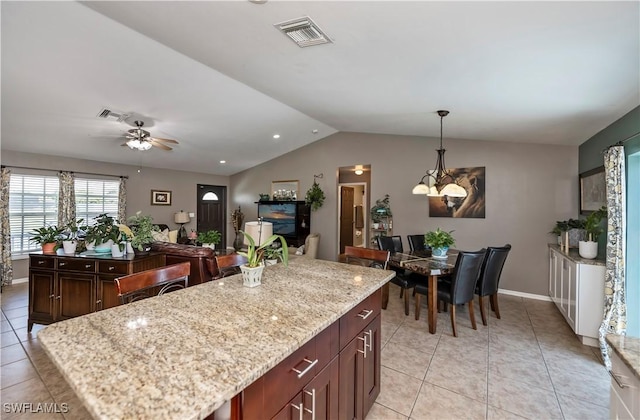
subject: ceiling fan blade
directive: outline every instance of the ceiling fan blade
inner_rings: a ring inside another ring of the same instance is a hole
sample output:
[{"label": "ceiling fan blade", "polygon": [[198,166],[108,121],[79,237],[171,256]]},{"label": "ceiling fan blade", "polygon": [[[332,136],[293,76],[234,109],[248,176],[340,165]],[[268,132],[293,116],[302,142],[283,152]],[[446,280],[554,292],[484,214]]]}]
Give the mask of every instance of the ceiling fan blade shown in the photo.
[{"label": "ceiling fan blade", "polygon": [[171,139],[167,139],[154,137],[149,138],[152,140],[158,141],[175,144],[179,144],[179,142],[175,140]]},{"label": "ceiling fan blade", "polygon": [[161,149],[169,151],[173,149],[172,148],[163,144],[159,142],[155,141],[155,139],[152,139],[148,142],[150,142],[152,146],[157,147]]},{"label": "ceiling fan blade", "polygon": [[121,143],[121,146],[126,147],[128,147],[128,144],[127,143],[123,143],[122,145]]}]

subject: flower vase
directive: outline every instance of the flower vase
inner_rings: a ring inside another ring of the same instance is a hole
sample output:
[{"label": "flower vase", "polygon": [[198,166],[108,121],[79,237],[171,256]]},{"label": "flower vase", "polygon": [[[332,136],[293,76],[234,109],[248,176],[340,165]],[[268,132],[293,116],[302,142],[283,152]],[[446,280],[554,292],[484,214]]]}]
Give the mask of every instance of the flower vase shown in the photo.
[{"label": "flower vase", "polygon": [[113,244],[111,247],[111,253],[112,257],[117,258],[122,257],[124,253],[124,249],[125,249],[124,247],[122,251],[120,248],[120,244]]},{"label": "flower vase", "polygon": [[248,287],[255,287],[261,285],[261,279],[264,266],[262,265],[255,267],[249,267],[246,265],[241,265],[240,267],[242,275],[243,281],[243,286]]},{"label": "flower vase", "polygon": [[236,233],[236,237],[233,243],[233,248],[237,251],[241,249],[242,249],[243,243],[243,236],[239,231],[237,232]]},{"label": "flower vase", "polygon": [[75,254],[77,245],[77,241],[63,241],[63,245],[64,253],[68,255],[72,255]]},{"label": "flower vase", "polygon": [[448,247],[435,247],[433,248],[432,249],[432,258],[441,259],[448,259],[447,255]]}]

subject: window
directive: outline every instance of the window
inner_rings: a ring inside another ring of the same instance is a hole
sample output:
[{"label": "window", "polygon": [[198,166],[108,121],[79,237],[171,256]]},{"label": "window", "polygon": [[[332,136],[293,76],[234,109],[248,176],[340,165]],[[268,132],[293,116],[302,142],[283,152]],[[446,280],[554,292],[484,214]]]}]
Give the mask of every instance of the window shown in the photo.
[{"label": "window", "polygon": [[119,180],[109,180],[89,179],[75,178],[75,185],[76,209],[76,219],[82,218],[87,224],[93,224],[93,218],[101,214],[106,213],[112,217],[117,218],[118,208]]},{"label": "window", "polygon": [[11,174],[9,196],[9,212],[11,231],[11,253],[22,253],[37,250],[41,248],[35,243],[30,241],[32,230],[44,226],[57,224],[59,182],[57,176],[26,175],[16,174]]}]

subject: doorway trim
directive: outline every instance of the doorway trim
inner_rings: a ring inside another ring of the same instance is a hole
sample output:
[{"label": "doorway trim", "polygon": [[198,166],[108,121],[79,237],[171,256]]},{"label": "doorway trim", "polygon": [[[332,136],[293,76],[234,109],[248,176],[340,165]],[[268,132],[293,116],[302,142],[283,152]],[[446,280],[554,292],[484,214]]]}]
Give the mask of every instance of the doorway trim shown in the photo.
[{"label": "doorway trim", "polygon": [[339,183],[337,190],[337,250],[340,251],[340,225],[342,202],[342,198],[341,193],[342,187],[347,187],[362,186],[364,192],[362,200],[364,225],[363,229],[363,247],[367,249],[368,245],[369,220],[368,213],[368,195],[367,182],[349,182],[347,183]]}]

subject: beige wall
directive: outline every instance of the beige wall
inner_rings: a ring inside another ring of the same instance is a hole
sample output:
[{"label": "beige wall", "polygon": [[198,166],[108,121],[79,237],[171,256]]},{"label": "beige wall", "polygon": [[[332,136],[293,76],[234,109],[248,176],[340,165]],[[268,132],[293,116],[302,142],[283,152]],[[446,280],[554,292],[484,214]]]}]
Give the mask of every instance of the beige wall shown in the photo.
[{"label": "beige wall", "polygon": [[[196,192],[198,183],[216,185],[229,186],[229,177],[183,171],[175,171],[142,167],[140,173],[137,166],[123,165],[53,156],[7,151],[2,150],[2,165],[10,166],[19,166],[58,170],[66,170],[78,172],[78,176],[84,176],[81,172],[86,172],[129,177],[127,181],[127,216],[134,215],[139,209],[142,213],[151,215],[156,223],[164,223],[174,230],[180,227],[173,222],[173,213],[181,211],[197,213],[196,208],[197,199]],[[151,189],[160,190],[168,190],[172,192],[172,206],[151,206],[150,201],[150,193]],[[28,260],[16,260],[14,264],[14,279],[28,276]],[[189,224],[185,224],[185,228],[189,231],[196,228],[196,221],[194,217]],[[46,173],[15,168],[11,170],[16,173]],[[229,220],[229,225],[227,229],[233,231]]]},{"label": "beige wall", "polygon": [[269,191],[271,181],[281,179],[300,179],[300,196],[304,196],[313,183],[313,174],[324,173],[324,178],[318,180],[327,198],[323,207],[311,215],[311,230],[322,233],[318,257],[335,261],[337,257],[337,171],[339,167],[360,164],[372,164],[370,198],[372,203],[386,193],[390,194],[393,214],[393,233],[402,236],[405,243],[407,234],[423,233],[437,227],[454,231],[458,249],[474,250],[487,246],[496,246],[511,243],[513,248],[501,280],[501,288],[532,294],[547,295],[548,255],[547,243],[554,239],[548,234],[556,220],[578,217],[578,148],[574,146],[539,145],[466,140],[445,140],[447,167],[486,166],[486,219],[463,219],[429,218],[427,197],[411,195],[411,189],[427,170],[434,168],[439,139],[433,138],[365,134],[359,133],[337,133],[327,138],[231,177],[231,206],[241,205],[247,221],[256,219],[258,193]]}]

